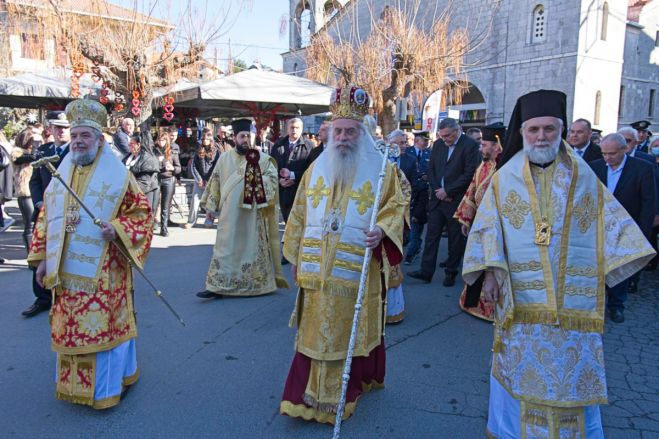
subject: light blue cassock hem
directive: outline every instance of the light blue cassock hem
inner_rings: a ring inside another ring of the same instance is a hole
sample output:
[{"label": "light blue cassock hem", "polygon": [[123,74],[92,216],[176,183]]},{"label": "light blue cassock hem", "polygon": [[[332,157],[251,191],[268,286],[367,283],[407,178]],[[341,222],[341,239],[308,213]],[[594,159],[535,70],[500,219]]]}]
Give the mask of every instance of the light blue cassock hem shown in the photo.
[{"label": "light blue cassock hem", "polygon": [[[521,437],[521,406],[520,401],[513,398],[497,380],[492,376],[490,376],[490,391],[487,430],[490,435],[498,439],[519,439]],[[584,406],[585,439],[604,439],[599,405]]]}]

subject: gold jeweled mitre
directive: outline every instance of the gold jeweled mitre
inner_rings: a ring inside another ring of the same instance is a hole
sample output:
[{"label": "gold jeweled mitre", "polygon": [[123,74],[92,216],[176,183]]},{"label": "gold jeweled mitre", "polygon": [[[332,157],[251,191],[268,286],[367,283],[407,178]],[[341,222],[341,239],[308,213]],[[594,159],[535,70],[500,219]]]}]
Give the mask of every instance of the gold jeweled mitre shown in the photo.
[{"label": "gold jeweled mitre", "polygon": [[332,113],[331,120],[341,119],[353,119],[362,122],[364,117],[368,112],[370,101],[368,93],[362,88],[353,85],[349,85],[345,87],[336,89],[332,96],[330,104],[330,110]]},{"label": "gold jeweled mitre", "polygon": [[78,99],[71,102],[66,106],[65,110],[67,118],[70,122],[71,128],[80,127],[90,127],[98,130],[102,132],[107,126],[107,112],[104,106],[97,101],[86,99]]}]

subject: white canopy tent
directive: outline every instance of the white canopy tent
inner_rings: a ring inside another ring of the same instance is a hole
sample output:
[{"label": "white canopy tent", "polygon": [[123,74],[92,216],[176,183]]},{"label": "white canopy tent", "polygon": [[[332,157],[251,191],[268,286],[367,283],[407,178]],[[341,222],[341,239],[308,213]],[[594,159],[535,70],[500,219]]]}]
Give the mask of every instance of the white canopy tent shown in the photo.
[{"label": "white canopy tent", "polygon": [[180,85],[170,90],[161,90],[156,96],[174,96],[176,108],[197,109],[200,117],[218,116],[223,117],[245,117],[254,116],[254,111],[263,112],[271,112],[280,116],[292,116],[322,113],[328,111],[333,88],[307,79],[281,73],[251,69],[204,83],[196,84],[190,83],[189,87]]},{"label": "white canopy tent", "polygon": [[[73,99],[71,95],[71,79],[63,79],[31,73],[25,73],[14,77],[0,78],[0,106],[4,107],[25,108],[36,108],[51,105],[64,105]],[[91,94],[96,95],[100,88],[100,84],[96,84],[88,73],[80,78],[80,91],[81,97]]]}]

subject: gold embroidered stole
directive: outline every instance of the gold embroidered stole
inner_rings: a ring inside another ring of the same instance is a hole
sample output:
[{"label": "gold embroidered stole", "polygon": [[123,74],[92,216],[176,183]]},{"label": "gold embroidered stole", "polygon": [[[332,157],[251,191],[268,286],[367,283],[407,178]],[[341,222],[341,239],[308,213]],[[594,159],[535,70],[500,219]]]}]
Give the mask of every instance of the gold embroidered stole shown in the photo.
[{"label": "gold embroidered stole", "polygon": [[327,154],[322,154],[315,162],[306,192],[307,202],[305,232],[302,244],[301,262],[298,271],[298,284],[303,288],[319,290],[328,289],[334,294],[351,296],[356,294],[358,290],[365,248],[363,231],[368,228],[375,199],[375,192],[383,156],[374,150],[365,152],[365,157],[361,157],[357,172],[352,182],[342,187],[330,184],[330,164]]},{"label": "gold embroidered stole", "polygon": [[[45,192],[47,230],[46,253],[46,276],[44,280],[45,287],[51,289],[59,284],[68,289],[95,292],[109,242],[102,239],[101,230],[93,221],[85,210],[81,208],[59,180],[53,178]],[[67,155],[63,160],[58,170],[65,180],[100,221],[108,222],[116,216],[128,186],[128,172],[124,165],[116,158],[106,143],[99,151],[93,163],[86,167],[78,167],[73,164],[71,155]],[[77,205],[77,224],[67,230],[67,223],[70,219],[65,215],[72,205]]]},{"label": "gold embroidered stole", "polygon": [[[513,323],[532,323],[558,325],[563,328],[588,332],[602,332],[604,321],[604,272],[603,203],[602,186],[585,162],[576,159],[571,149],[563,144],[557,158],[547,200],[542,209],[526,155],[522,150],[493,177],[492,183],[504,237],[508,266],[509,284],[512,290],[511,300],[504,301],[504,328]],[[546,246],[537,241],[538,224],[550,224],[550,234]]]}]

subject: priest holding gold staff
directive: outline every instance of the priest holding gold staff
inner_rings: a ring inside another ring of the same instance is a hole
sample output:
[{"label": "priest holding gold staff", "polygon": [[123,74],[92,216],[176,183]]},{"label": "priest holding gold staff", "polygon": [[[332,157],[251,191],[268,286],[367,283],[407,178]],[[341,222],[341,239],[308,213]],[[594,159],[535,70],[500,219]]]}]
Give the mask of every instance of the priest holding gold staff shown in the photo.
[{"label": "priest holding gold staff", "polygon": [[53,178],[45,191],[44,205],[35,224],[28,262],[37,267],[36,274],[39,284],[53,291],[53,302],[50,315],[52,349],[57,353],[56,398],[103,409],[118,405],[123,391],[138,380],[135,340],[137,334],[132,295],[133,283],[131,263],[143,269],[152,238],[153,216],[149,203],[133,176],[116,157],[101,133],[107,123],[107,111],[98,101],[76,100],[66,106],[66,114],[71,126],[70,151],[62,160],[57,170],[65,182],[94,213],[101,222],[102,230],[58,179]]}]

